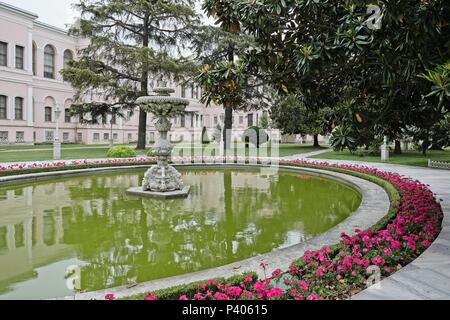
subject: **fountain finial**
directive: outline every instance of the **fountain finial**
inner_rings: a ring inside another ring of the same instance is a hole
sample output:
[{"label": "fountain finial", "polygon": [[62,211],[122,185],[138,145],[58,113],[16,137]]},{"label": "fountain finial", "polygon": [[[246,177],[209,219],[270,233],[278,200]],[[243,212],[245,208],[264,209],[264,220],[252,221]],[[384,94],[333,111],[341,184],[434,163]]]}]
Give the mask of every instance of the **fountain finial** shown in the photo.
[{"label": "fountain finial", "polygon": [[142,188],[132,188],[127,191],[131,194],[151,197],[164,198],[184,197],[188,195],[190,187],[184,186],[180,173],[173,167],[169,165],[171,155],[173,147],[167,137],[172,125],[169,119],[178,115],[184,115],[185,110],[189,102],[187,99],[176,98],[169,95],[176,90],[167,87],[167,83],[160,79],[158,82],[158,87],[153,89],[155,95],[141,97],[137,99],[137,103],[145,110],[155,115],[157,120],[155,126],[159,133],[159,138],[153,147],[157,160],[157,164],[148,170],[144,177]]}]

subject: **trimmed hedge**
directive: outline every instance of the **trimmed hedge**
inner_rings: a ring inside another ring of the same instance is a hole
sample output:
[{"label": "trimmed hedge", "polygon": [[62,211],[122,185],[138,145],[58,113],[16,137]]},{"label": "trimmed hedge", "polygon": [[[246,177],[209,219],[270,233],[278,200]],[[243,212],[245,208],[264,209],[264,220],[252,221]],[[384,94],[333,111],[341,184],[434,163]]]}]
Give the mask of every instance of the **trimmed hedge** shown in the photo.
[{"label": "trimmed hedge", "polygon": [[[195,282],[188,284],[177,286],[165,289],[157,290],[150,293],[153,295],[158,296],[158,299],[163,300],[179,300],[180,295],[194,295],[199,290],[199,286],[205,284],[208,280]],[[244,275],[251,275],[255,283],[258,278],[257,274],[253,272],[249,272],[242,275],[238,275],[228,278],[229,279],[224,278],[210,279],[219,284],[229,284],[238,286],[242,282]],[[121,299],[122,300],[145,300],[146,294],[144,293],[131,296]]]},{"label": "trimmed hedge", "polygon": [[150,157],[155,157],[156,155],[154,150],[153,149],[149,149],[147,153],[147,156]]},{"label": "trimmed hedge", "polygon": [[115,146],[108,150],[107,157],[110,158],[132,158],[137,156],[136,151],[131,148],[132,147],[124,146]]}]

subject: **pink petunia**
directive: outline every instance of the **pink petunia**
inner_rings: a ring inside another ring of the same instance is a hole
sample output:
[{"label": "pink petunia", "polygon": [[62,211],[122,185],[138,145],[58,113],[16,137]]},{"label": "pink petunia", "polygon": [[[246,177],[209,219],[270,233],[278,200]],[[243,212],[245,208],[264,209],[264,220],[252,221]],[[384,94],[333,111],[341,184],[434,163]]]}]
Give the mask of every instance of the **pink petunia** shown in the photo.
[{"label": "pink petunia", "polygon": [[319,295],[315,294],[312,294],[308,296],[307,300],[321,300],[321,297]]}]

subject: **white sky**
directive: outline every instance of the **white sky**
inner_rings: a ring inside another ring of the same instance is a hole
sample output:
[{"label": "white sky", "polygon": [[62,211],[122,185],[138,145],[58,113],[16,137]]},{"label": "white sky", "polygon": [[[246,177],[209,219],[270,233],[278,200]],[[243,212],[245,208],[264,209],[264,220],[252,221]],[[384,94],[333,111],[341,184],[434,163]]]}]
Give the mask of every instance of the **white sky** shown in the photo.
[{"label": "white sky", "polygon": [[[72,4],[79,2],[76,0],[0,0],[0,1],[26,10],[36,14],[39,16],[38,20],[45,23],[61,28],[66,29],[66,25],[74,22],[77,12],[72,8]],[[204,19],[205,22],[209,24],[213,24],[213,19]],[[196,7],[200,8],[199,3]]]},{"label": "white sky", "polygon": [[39,16],[38,20],[45,23],[61,28],[66,29],[66,24],[73,23],[76,13],[71,7],[71,4],[77,2],[76,0],[0,0],[0,1],[23,9],[29,11],[33,12]]}]

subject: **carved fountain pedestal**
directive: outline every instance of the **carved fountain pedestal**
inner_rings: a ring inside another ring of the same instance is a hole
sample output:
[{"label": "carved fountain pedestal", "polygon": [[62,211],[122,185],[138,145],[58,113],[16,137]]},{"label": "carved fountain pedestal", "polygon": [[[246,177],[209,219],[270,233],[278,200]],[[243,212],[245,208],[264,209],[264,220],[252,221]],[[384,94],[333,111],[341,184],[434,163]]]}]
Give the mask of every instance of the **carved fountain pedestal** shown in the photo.
[{"label": "carved fountain pedestal", "polygon": [[157,119],[155,126],[160,135],[153,148],[157,159],[157,164],[149,169],[145,174],[142,187],[129,188],[126,192],[132,195],[164,199],[185,197],[189,195],[190,187],[183,184],[181,174],[172,166],[169,163],[173,147],[167,137],[172,125],[169,119],[174,116],[184,114],[185,109],[189,102],[189,100],[169,97],[174,90],[168,88],[157,88],[152,91],[157,95],[139,98],[137,101],[145,110],[154,114]]}]

